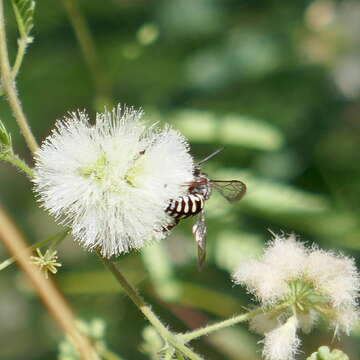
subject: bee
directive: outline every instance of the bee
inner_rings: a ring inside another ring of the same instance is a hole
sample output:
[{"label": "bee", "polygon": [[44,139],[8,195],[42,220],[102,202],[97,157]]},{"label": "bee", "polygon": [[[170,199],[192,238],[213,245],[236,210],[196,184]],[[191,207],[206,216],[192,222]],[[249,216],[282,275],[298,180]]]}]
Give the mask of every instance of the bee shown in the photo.
[{"label": "bee", "polygon": [[201,165],[221,152],[224,148],[221,148],[206,157],[195,165],[193,173],[193,181],[188,184],[188,193],[176,199],[171,199],[165,211],[170,216],[174,219],[172,223],[163,228],[163,231],[168,231],[175,227],[181,220],[198,214],[198,218],[192,229],[198,248],[198,260],[199,268],[202,268],[206,255],[206,237],[207,231],[204,208],[205,202],[210,198],[213,189],[217,190],[226,200],[232,203],[240,200],[246,194],[246,186],[242,181],[236,180],[212,180],[206,174],[201,171]]}]

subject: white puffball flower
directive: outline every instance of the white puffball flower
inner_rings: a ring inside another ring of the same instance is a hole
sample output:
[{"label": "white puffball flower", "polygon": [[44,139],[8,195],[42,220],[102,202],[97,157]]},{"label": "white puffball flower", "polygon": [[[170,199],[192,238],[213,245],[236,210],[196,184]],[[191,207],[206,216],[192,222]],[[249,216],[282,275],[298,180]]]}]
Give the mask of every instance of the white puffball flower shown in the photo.
[{"label": "white puffball flower", "polygon": [[310,284],[316,292],[326,298],[333,309],[357,305],[357,298],[360,288],[360,281],[359,274],[353,259],[340,254],[336,254],[330,251],[321,250],[314,246],[309,249],[305,245],[292,234],[287,237],[283,235],[277,235],[270,241],[261,258],[256,260],[250,259],[241,264],[233,276],[234,283],[246,286],[249,292],[255,295],[262,305],[266,306],[278,303],[289,295],[289,285],[297,280]]},{"label": "white puffball flower", "polygon": [[349,335],[351,330],[354,326],[359,320],[359,309],[355,306],[353,305],[350,305],[340,308],[335,311],[335,315],[330,324],[335,330],[335,335],[338,336],[340,331],[342,331],[346,334]]},{"label": "white puffball flower", "polygon": [[[268,244],[268,246],[263,256],[263,260],[268,266],[272,268],[276,267],[281,278],[284,282],[290,278],[298,278],[299,274],[301,274],[303,264],[307,256],[307,252],[304,244],[297,240],[295,235],[291,234],[288,236],[282,235],[275,235],[273,239]],[[290,256],[291,261],[288,260]]]},{"label": "white puffball flower", "polygon": [[298,324],[296,316],[291,316],[285,323],[266,333],[263,341],[264,345],[263,352],[264,358],[267,360],[293,360],[297,352],[301,342],[297,335],[297,330]]},{"label": "white puffball flower", "polygon": [[327,252],[314,247],[310,253],[307,260],[306,276],[314,280],[316,288],[321,292],[327,295],[330,299],[334,307],[340,306],[343,304],[356,304],[356,299],[359,289],[359,275],[354,260],[343,255],[338,255],[331,252]]},{"label": "white puffball flower", "polygon": [[271,304],[277,300],[279,294],[284,294],[288,291],[288,287],[285,281],[283,281],[282,277],[278,270],[273,268],[266,263],[256,260],[250,260],[242,263],[241,265],[234,275],[234,282],[237,284],[245,284],[249,292],[256,296],[258,300],[265,304]]},{"label": "white puffball flower", "polygon": [[[317,246],[307,247],[293,235],[275,235],[269,243],[262,256],[258,259],[249,259],[241,264],[233,276],[234,282],[245,286],[249,293],[253,294],[263,310],[262,314],[250,320],[250,328],[256,332],[265,334],[264,344],[264,357],[269,360],[289,360],[293,359],[299,344],[296,333],[299,329],[308,334],[315,325],[320,316],[326,318],[337,335],[340,330],[347,334],[359,319],[358,298],[360,287],[359,273],[352,258],[330,251],[320,250]],[[284,352],[280,349],[289,349]]]},{"label": "white puffball flower", "polygon": [[297,241],[295,235],[291,234],[288,238],[283,235],[275,235],[273,239],[269,242],[267,247],[261,259],[257,260],[251,259],[242,263],[233,276],[235,283],[245,285],[250,293],[254,294],[263,304],[271,304],[278,301],[278,299],[286,295],[289,289],[288,283],[291,279],[295,279],[302,275],[303,265],[307,257],[307,251],[305,247],[301,242]]},{"label": "white puffball flower", "polygon": [[127,252],[132,249],[139,249],[154,240],[158,240],[166,236],[161,229],[171,221],[165,210],[170,200],[185,194],[187,189],[185,185],[193,180],[193,160],[189,153],[189,144],[182,135],[168,126],[158,130],[155,125],[147,128],[142,118],[143,112],[132,108],[123,108],[119,105],[111,111],[96,114],[96,123],[92,125],[86,112],[82,111],[74,112],[56,123],[56,127],[45,140],[36,154],[35,177],[35,190],[43,207],[60,223],[70,226],[73,236],[84,247],[89,250],[98,249],[105,258]]}]

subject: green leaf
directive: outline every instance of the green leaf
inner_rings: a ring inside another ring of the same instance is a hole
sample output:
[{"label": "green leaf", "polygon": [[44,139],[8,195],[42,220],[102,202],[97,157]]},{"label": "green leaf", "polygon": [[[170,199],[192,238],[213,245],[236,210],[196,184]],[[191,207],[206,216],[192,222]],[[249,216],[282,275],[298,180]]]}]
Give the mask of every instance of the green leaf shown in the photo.
[{"label": "green leaf", "polygon": [[12,0],[12,4],[16,19],[17,24],[21,39],[25,39],[27,43],[31,43],[33,39],[29,35],[34,25],[33,21],[35,8],[35,1],[31,0]]},{"label": "green leaf", "polygon": [[244,146],[244,147],[268,151],[276,150],[282,147],[284,141],[281,132],[275,127],[266,122],[246,116],[234,114],[230,114],[222,118],[221,125],[221,139],[223,144]]},{"label": "green leaf", "polygon": [[174,117],[175,127],[179,129],[182,133],[192,141],[203,143],[212,142],[216,142],[223,145],[240,146],[246,148],[267,151],[271,151],[276,150],[282,147],[284,142],[284,137],[280,130],[264,121],[239,114],[230,114],[218,116],[214,113],[205,111],[183,110],[176,113]]},{"label": "green leaf", "polygon": [[324,213],[331,209],[331,204],[327,198],[319,194],[311,193],[279,181],[274,181],[270,179],[262,179],[255,176],[249,172],[228,169],[217,172],[214,178],[223,179],[238,179],[244,181],[247,186],[247,193],[241,202],[241,206],[245,206],[254,211],[274,215],[283,215],[318,214]]},{"label": "green leaf", "polygon": [[307,360],[349,360],[349,357],[343,352],[341,350],[335,349],[331,351],[330,350],[327,346],[321,346],[318,350],[318,351],[313,353],[310,357],[307,358]]}]

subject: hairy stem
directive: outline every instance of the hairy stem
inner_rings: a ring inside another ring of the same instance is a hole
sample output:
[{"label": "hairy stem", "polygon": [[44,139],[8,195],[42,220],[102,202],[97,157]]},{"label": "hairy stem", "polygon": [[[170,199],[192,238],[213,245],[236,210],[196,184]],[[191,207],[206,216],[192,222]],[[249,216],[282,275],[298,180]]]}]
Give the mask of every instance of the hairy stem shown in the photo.
[{"label": "hairy stem", "polygon": [[238,323],[246,321],[265,312],[260,308],[243,314],[241,314],[231,318],[202,328],[179,336],[180,339],[185,343],[186,343],[192,340],[200,337],[204,335],[207,335],[212,332],[220,330],[227,327],[232,326]]},{"label": "hairy stem", "polygon": [[10,163],[17,167],[24,172],[31,178],[35,178],[33,177],[35,176],[33,171],[26,163],[26,162],[21,159],[16,155],[12,153],[10,154],[4,155],[1,159]]},{"label": "hairy stem", "polygon": [[13,112],[15,118],[20,128],[21,133],[22,133],[29,148],[33,153],[39,148],[24,113],[18,96],[9,61],[8,52],[6,41],[5,20],[4,13],[3,0],[0,0],[0,60],[1,78],[4,91],[7,96],[10,106]]},{"label": "hairy stem", "polygon": [[32,264],[29,260],[31,254],[26,245],[23,237],[3,209],[0,206],[0,239],[11,254],[15,257],[20,267],[28,279],[54,319],[57,323],[71,339],[78,350],[82,360],[101,360],[91,345],[88,339],[78,331],[73,313],[59,291],[51,280],[46,280],[37,267]]},{"label": "hairy stem", "polygon": [[18,49],[16,57],[15,62],[12,69],[12,78],[15,80],[20,68],[26,51],[27,45],[28,44],[26,39],[20,38],[18,42]]},{"label": "hairy stem", "polygon": [[189,348],[172,333],[167,329],[152,310],[150,306],[144,300],[139,294],[135,288],[131,285],[121,273],[112,261],[112,260],[102,257],[100,253],[98,253],[102,260],[105,266],[110,270],[124,290],[129,297],[138,308],[152,325],[158,332],[163,339],[170,344],[188,358],[192,360],[201,360],[201,357],[195,353]]}]

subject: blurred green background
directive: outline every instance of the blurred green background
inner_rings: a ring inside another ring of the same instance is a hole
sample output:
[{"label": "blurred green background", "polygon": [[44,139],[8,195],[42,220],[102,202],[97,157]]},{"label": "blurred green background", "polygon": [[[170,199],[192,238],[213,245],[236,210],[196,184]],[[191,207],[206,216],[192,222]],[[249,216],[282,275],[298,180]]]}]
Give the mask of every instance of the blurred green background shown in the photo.
[{"label": "blurred green background", "polygon": [[[241,312],[250,299],[243,289],[232,285],[230,274],[243,259],[261,253],[264,242],[271,237],[269,231],[295,232],[310,243],[315,242],[326,248],[338,249],[359,259],[360,241],[359,199],[360,193],[360,2],[353,0],[336,1],[326,0],[305,1],[267,0],[177,0],[147,1],[114,0],[90,1],[80,0],[78,10],[86,19],[97,49],[91,71],[80,49],[63,1],[38,1],[35,15],[34,40],[27,53],[17,83],[24,108],[38,139],[44,139],[56,121],[69,111],[86,108],[91,114],[107,105],[121,103],[143,108],[149,121],[167,122],[184,133],[191,140],[193,156],[198,160],[224,145],[225,151],[202,167],[212,179],[240,179],[248,185],[248,195],[234,206],[216,194],[206,204],[207,223],[209,227],[207,264],[202,272],[197,271],[195,247],[191,232],[192,220],[183,221],[166,240],[141,252],[119,257],[119,265],[173,330],[182,331]],[[93,324],[104,336],[107,346],[126,360],[148,359],[152,337],[143,317],[124,295],[95,255],[84,251],[69,238],[60,246],[59,255],[63,266],[55,277],[78,317]],[[0,272],[0,360],[56,359],[62,334],[50,318],[15,265]],[[42,240],[59,231],[53,220],[37,207],[28,180],[8,164],[0,163],[0,201],[16,220],[31,243]],[[260,337],[239,325],[194,342],[194,348],[208,359],[257,360],[261,354]],[[360,327],[349,337],[335,339],[324,323],[320,329],[303,338],[303,358],[325,343],[343,349],[353,359],[360,359]],[[31,163],[31,157],[18,130],[6,101],[3,96],[0,100],[0,116],[13,136],[16,151]],[[12,58],[16,52],[17,31],[10,4],[6,1],[8,41]],[[0,253],[4,260],[8,255],[1,246]]]}]

